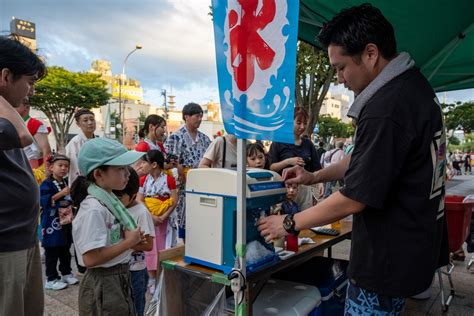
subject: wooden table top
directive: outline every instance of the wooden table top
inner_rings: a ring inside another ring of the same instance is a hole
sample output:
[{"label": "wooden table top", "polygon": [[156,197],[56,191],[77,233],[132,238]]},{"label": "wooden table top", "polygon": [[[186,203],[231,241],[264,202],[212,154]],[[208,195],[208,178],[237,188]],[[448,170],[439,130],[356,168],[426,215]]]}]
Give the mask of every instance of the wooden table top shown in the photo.
[{"label": "wooden table top", "polygon": [[[255,272],[249,276],[248,281],[268,276],[289,266],[304,262],[313,256],[317,252],[324,250],[350,237],[352,230],[352,222],[346,221],[341,221],[340,235],[336,236],[329,236],[317,234],[310,230],[305,230],[300,233],[299,237],[310,237],[316,243],[301,245],[297,254],[287,259],[278,262],[271,266]],[[221,271],[195,264],[189,264],[184,261],[183,253],[176,256],[165,260],[172,263],[174,267],[192,273],[196,273],[208,278],[216,274],[222,274]]]}]

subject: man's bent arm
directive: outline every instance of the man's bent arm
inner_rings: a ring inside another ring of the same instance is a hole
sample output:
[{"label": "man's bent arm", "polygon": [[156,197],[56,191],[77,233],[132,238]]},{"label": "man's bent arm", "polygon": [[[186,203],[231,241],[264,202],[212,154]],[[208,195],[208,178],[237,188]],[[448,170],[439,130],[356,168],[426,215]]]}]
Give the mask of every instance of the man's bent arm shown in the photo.
[{"label": "man's bent arm", "polygon": [[348,155],[342,159],[337,162],[332,164],[329,166],[315,172],[314,175],[314,183],[319,183],[339,180],[343,178],[349,166],[351,155]]},{"label": "man's bent arm", "polygon": [[3,118],[7,120],[12,124],[16,131],[19,137],[20,143],[22,148],[27,146],[33,143],[33,138],[29,132],[23,120],[16,110],[0,95],[0,118]]},{"label": "man's bent arm", "polygon": [[357,213],[361,211],[365,208],[364,204],[351,199],[339,192],[334,193],[326,199],[314,206],[299,213],[295,214],[294,219],[296,224],[295,229],[299,231],[305,229],[311,228],[312,227],[326,225],[343,218],[349,215]]}]

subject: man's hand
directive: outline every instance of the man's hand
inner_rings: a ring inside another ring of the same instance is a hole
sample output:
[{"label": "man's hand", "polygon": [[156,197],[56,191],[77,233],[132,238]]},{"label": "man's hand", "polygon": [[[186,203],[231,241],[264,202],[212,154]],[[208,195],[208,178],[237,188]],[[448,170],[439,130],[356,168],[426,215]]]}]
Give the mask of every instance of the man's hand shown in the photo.
[{"label": "man's hand", "polygon": [[183,168],[180,164],[178,167],[178,181],[179,181],[181,185],[185,185],[186,181],[186,175],[184,171],[184,166]]},{"label": "man's hand", "polygon": [[314,178],[314,174],[307,171],[303,168],[300,166],[295,166],[293,167],[284,169],[282,175],[282,177],[285,182],[285,183],[292,184],[298,184],[311,185],[316,183]]},{"label": "man's hand", "polygon": [[172,169],[177,167],[177,162],[173,160],[174,161],[166,162],[165,160],[164,164],[164,168],[165,170]]},{"label": "man's hand", "polygon": [[283,221],[286,215],[272,215],[274,216],[263,217],[259,219],[257,223],[258,227],[258,231],[260,232],[261,236],[265,238],[266,242],[270,242],[274,239],[286,236],[288,234],[283,226]]}]

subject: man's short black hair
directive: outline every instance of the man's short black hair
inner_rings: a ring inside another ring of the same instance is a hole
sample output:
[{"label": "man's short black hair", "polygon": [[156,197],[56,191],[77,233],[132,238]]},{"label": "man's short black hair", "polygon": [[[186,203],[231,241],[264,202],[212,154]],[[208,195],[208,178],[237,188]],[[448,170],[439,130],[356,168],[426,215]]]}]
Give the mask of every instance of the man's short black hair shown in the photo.
[{"label": "man's short black hair", "polygon": [[80,109],[79,109],[75,112],[74,117],[77,122],[79,122],[81,116],[84,115],[88,114],[89,115],[95,115],[90,109],[82,108]]},{"label": "man's short black hair", "polygon": [[202,114],[203,112],[203,111],[200,105],[192,102],[187,104],[183,107],[182,114],[183,120],[185,120],[185,115],[191,116],[197,114]]},{"label": "man's short black hair", "polygon": [[341,10],[332,20],[324,24],[324,25],[316,39],[326,48],[331,45],[341,46],[347,55],[352,56],[360,56],[367,44],[372,43],[376,45],[384,58],[389,60],[395,57],[397,51],[394,30],[390,22],[386,19],[378,8],[372,6],[371,4],[366,3],[361,5]]},{"label": "man's short black hair", "polygon": [[42,60],[29,48],[23,44],[17,39],[14,37],[10,38],[6,36],[0,36],[0,70],[7,68],[13,75],[13,80],[18,80],[22,75],[31,76],[35,75],[37,76],[36,80],[39,80],[46,76],[46,67]]}]

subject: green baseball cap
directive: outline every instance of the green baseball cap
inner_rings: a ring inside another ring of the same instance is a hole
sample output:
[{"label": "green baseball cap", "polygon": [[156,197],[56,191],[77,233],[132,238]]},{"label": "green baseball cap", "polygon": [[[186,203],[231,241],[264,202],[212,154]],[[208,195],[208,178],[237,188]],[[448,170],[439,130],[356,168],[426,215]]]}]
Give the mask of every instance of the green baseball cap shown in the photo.
[{"label": "green baseball cap", "polygon": [[143,152],[129,151],[121,144],[117,141],[106,138],[100,137],[98,138],[94,138],[85,142],[79,152],[78,159],[78,164],[81,174],[85,176],[95,169],[102,165],[117,166],[123,166],[132,164],[142,157],[145,153]]}]

